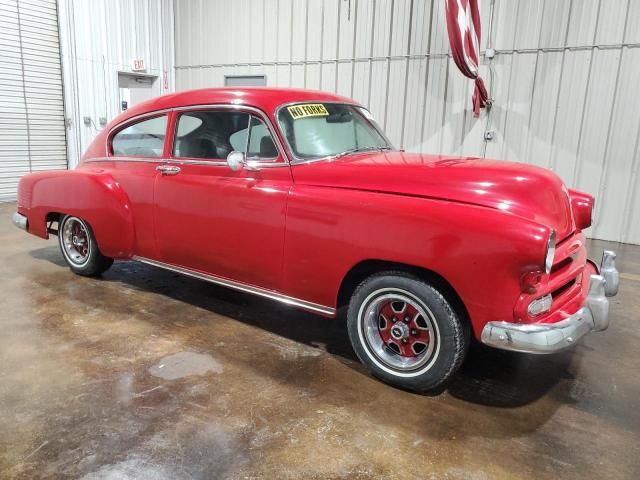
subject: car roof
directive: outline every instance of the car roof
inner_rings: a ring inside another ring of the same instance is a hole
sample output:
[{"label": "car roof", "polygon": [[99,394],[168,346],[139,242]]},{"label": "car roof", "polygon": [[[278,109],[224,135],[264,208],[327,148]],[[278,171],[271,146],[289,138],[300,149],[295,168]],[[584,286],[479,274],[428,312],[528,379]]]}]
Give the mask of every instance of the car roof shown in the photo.
[{"label": "car roof", "polygon": [[295,102],[335,102],[357,104],[354,100],[336,94],[314,90],[287,88],[259,87],[225,87],[223,88],[212,88],[182,91],[154,98],[136,105],[124,112],[115,119],[113,123],[120,123],[130,118],[155,111],[187,106],[215,104],[231,104],[252,106],[260,109],[271,116],[280,105]]}]

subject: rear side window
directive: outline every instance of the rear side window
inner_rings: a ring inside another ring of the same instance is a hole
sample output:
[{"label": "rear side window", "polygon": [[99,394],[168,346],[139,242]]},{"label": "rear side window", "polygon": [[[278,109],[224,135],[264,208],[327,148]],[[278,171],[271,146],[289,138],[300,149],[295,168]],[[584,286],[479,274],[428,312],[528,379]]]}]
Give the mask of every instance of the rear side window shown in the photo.
[{"label": "rear side window", "polygon": [[112,139],[112,151],[114,155],[125,156],[154,157],[162,157],[166,132],[167,122],[167,116],[160,116],[138,122],[125,128],[114,135]]}]

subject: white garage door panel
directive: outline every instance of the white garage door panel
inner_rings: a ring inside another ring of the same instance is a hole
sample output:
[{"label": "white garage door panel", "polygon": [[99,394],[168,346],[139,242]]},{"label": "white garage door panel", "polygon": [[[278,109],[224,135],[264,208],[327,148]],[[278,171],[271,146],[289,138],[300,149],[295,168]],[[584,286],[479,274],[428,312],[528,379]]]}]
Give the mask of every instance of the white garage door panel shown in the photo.
[{"label": "white garage door panel", "polygon": [[2,20],[2,29],[0,33],[0,201],[15,200],[16,188],[20,177],[29,172],[67,168],[65,127],[64,122],[63,88],[60,62],[56,0],[0,0],[0,16]]}]

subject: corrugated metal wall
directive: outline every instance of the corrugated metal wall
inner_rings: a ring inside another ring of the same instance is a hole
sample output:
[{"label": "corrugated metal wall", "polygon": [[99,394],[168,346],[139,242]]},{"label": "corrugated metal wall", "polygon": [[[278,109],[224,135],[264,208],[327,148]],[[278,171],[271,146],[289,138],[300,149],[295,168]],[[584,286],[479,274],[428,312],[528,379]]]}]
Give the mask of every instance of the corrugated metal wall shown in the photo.
[{"label": "corrugated metal wall", "polygon": [[[554,168],[569,185],[597,195],[597,218],[592,237],[640,244],[640,178],[638,171],[640,116],[638,89],[640,82],[640,0],[499,0],[482,2],[483,49],[490,45],[497,50],[490,75],[488,61],[483,58],[482,73],[496,100],[492,111],[475,120],[470,113],[471,82],[461,76],[450,58],[442,0],[204,0],[176,2],[176,88],[183,89],[224,85],[224,75],[266,74],[268,85],[305,87],[339,92],[367,104],[396,144],[411,151],[437,152],[510,159]],[[484,131],[496,131],[495,140],[484,143]],[[492,35],[488,35],[490,19],[493,23]]]},{"label": "corrugated metal wall", "polygon": [[63,169],[67,167],[63,105],[62,78],[59,51],[56,0],[0,0],[0,201],[15,200],[18,180],[25,174],[34,171]]},{"label": "corrugated metal wall", "polygon": [[[65,93],[65,110],[68,124],[67,131],[69,162],[70,167],[77,165],[78,160],[102,126],[99,121],[101,117],[109,121],[120,112],[118,80],[118,72],[131,72],[133,58],[141,58],[145,60],[147,74],[158,76],[159,93],[173,90],[173,1],[168,0],[58,0],[61,48]],[[163,84],[163,75],[165,70],[169,76],[167,90]],[[86,116],[91,120],[89,125],[83,124]]]}]

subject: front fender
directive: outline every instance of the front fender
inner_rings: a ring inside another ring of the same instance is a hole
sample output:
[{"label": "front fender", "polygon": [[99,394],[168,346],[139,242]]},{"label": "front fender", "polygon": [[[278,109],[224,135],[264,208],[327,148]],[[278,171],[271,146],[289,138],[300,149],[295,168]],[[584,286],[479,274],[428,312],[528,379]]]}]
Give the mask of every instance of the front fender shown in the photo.
[{"label": "front fender", "polygon": [[32,173],[21,178],[18,189],[18,211],[28,217],[28,231],[43,238],[48,238],[46,220],[49,213],[69,214],[82,218],[89,223],[95,235],[98,246],[104,255],[115,258],[131,258],[133,251],[135,238],[130,200],[125,192],[112,175],[99,169],[78,170]]},{"label": "front fender", "polygon": [[283,269],[283,286],[289,295],[335,308],[343,280],[356,264],[373,260],[422,268],[440,276],[450,285],[465,305],[478,338],[487,321],[512,318],[514,306],[521,292],[520,280],[525,273],[542,268],[549,228],[506,211],[452,201],[352,190],[331,190],[323,187],[297,186],[291,192],[287,209],[286,248]]}]

